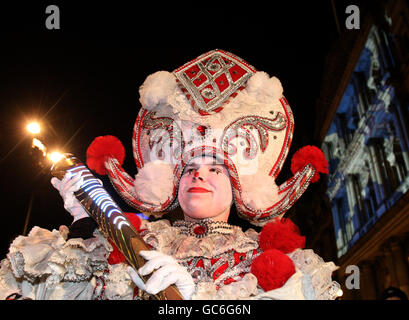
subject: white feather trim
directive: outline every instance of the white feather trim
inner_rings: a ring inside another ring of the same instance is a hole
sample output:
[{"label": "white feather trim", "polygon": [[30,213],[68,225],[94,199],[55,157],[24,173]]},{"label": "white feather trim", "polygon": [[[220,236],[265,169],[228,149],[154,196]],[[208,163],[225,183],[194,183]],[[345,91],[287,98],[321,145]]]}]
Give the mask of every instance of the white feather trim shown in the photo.
[{"label": "white feather trim", "polygon": [[283,94],[283,88],[279,79],[275,77],[270,77],[266,72],[260,71],[254,74],[247,82],[246,91],[251,95],[255,97],[259,101],[264,101],[268,99],[280,99]]},{"label": "white feather trim", "polygon": [[267,176],[266,173],[259,170],[258,172],[252,175],[243,175],[240,177],[240,181],[242,192],[242,198],[246,205],[247,205],[253,209],[259,210],[263,210],[279,201],[278,188],[274,180],[271,176]]},{"label": "white feather trim", "polygon": [[171,195],[173,191],[173,180],[174,178],[172,166],[166,163],[157,161],[147,163],[140,169],[135,177],[134,186],[135,191],[142,201],[155,205],[164,204]]},{"label": "white feather trim", "polygon": [[166,71],[159,71],[148,76],[142,85],[139,90],[140,98],[141,103],[144,108],[150,110],[159,104],[166,103],[168,98],[175,90],[177,86],[176,80],[175,76],[171,73]]}]

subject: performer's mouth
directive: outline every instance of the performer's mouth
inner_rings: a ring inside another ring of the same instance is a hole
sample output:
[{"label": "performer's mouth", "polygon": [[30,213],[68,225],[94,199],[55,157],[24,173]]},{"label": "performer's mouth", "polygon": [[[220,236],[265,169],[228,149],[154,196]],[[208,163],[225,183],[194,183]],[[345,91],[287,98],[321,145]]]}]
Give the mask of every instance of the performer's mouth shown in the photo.
[{"label": "performer's mouth", "polygon": [[192,193],[203,193],[212,192],[208,190],[200,187],[192,187],[190,188],[189,188],[187,192]]}]

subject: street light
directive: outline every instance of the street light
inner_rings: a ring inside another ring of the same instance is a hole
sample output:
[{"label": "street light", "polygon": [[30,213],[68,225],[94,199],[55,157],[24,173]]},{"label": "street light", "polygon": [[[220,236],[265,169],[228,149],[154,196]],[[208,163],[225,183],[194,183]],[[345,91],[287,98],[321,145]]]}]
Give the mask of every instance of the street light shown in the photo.
[{"label": "street light", "polygon": [[40,133],[41,129],[41,128],[38,122],[33,122],[29,123],[26,127],[27,131],[31,133],[32,134],[36,134]]}]

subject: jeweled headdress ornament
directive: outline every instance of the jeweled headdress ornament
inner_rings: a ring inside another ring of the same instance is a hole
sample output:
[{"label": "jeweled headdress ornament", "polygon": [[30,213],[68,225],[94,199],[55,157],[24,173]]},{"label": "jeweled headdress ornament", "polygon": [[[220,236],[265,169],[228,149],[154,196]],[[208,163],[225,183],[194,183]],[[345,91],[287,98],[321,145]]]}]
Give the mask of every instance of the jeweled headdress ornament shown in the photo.
[{"label": "jeweled headdress ornament", "polygon": [[138,172],[134,179],[120,167],[124,157],[123,145],[113,136],[97,137],[87,150],[87,165],[100,174],[107,174],[119,194],[132,206],[144,212],[158,213],[167,212],[178,205],[177,192],[180,178],[187,163],[193,158],[200,156],[212,156],[226,166],[230,175],[235,204],[241,217],[256,225],[263,225],[271,219],[282,216],[302,194],[311,182],[320,178],[318,172],[328,173],[327,164],[322,152],[318,148],[307,146],[298,151],[291,167],[294,176],[277,188],[275,181],[289,152],[294,126],[294,121],[291,109],[283,94],[283,89],[278,79],[256,69],[240,58],[224,50],[213,50],[202,55],[171,72],[160,71],[148,76],[140,89],[141,108],[137,117],[133,132],[133,152]]}]

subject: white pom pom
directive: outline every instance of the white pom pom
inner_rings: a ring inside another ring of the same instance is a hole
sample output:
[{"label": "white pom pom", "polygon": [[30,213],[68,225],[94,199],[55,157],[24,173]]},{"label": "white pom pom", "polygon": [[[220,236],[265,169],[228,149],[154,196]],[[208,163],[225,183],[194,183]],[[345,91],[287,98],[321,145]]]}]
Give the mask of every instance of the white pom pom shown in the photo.
[{"label": "white pom pom", "polygon": [[155,205],[160,205],[167,201],[172,194],[173,190],[173,182],[174,176],[172,167],[168,163],[160,162],[150,162],[140,169],[135,177],[134,186],[135,191],[142,201]]},{"label": "white pom pom", "polygon": [[260,71],[255,73],[248,81],[247,84],[246,89],[248,93],[258,99],[280,99],[283,94],[283,88],[279,79],[275,77],[271,77],[265,72]]},{"label": "white pom pom", "polygon": [[159,104],[166,103],[169,96],[174,92],[177,87],[176,78],[172,73],[165,71],[160,71],[155,73],[148,76],[142,85],[139,90],[140,98],[141,103],[144,108],[150,110]]},{"label": "white pom pom", "polygon": [[[266,172],[259,172],[252,175],[242,175],[240,178],[240,182],[242,190],[242,198],[245,204],[249,206],[253,209],[259,210],[263,210],[275,204],[279,199],[278,188],[274,180],[271,176],[266,176]],[[263,181],[263,185],[260,189],[260,181]]]}]

